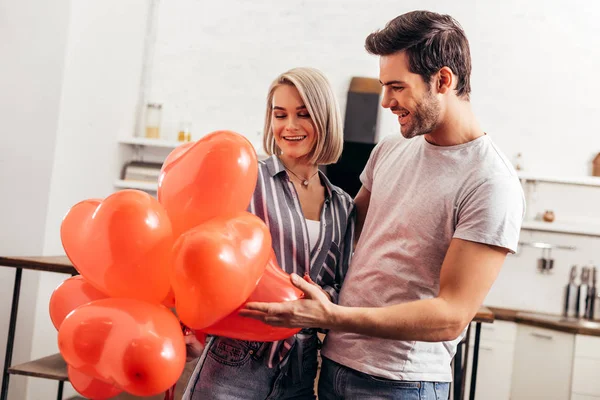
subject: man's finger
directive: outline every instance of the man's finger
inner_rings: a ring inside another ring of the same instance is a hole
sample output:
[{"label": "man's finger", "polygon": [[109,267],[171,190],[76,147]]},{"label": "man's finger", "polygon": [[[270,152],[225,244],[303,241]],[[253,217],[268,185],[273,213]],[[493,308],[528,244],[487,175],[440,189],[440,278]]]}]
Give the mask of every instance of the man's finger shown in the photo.
[{"label": "man's finger", "polygon": [[313,299],[317,297],[321,289],[315,285],[312,284],[303,279],[293,272],[291,275],[291,280],[292,284],[304,292],[306,299]]},{"label": "man's finger", "polygon": [[316,285],[316,284],[310,277],[310,275],[306,274],[307,275],[303,275],[305,276],[303,277],[305,281],[311,284]]},{"label": "man's finger", "polygon": [[274,309],[277,304],[278,303],[266,303],[255,301],[251,301],[253,302],[247,303],[244,307],[244,309],[248,310],[259,311],[265,313],[269,313],[269,311],[273,312]]},{"label": "man's finger", "polygon": [[268,314],[265,313],[261,311],[258,311],[246,309],[241,309],[237,314],[243,317],[255,319],[264,322],[266,317]]}]

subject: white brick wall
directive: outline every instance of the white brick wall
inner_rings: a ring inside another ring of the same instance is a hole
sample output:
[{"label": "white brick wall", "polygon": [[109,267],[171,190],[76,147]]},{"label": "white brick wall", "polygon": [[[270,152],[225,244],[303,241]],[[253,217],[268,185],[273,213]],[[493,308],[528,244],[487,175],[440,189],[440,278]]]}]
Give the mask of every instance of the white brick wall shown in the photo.
[{"label": "white brick wall", "polygon": [[[473,105],[483,126],[510,157],[522,151],[529,170],[550,174],[579,175],[589,174],[590,158],[600,149],[600,132],[594,123],[600,107],[595,94],[600,91],[600,81],[591,79],[600,60],[600,38],[595,27],[600,14],[600,3],[581,0],[573,1],[462,1],[456,2],[404,0],[306,0],[290,2],[270,0],[255,1],[229,0],[214,2],[191,0],[170,0],[159,3],[154,57],[150,60],[151,72],[147,87],[149,100],[164,103],[163,133],[174,138],[180,119],[192,118],[196,136],[218,129],[234,129],[258,142],[257,134],[262,128],[267,87],[276,75],[292,67],[304,65],[317,67],[329,75],[344,110],[348,85],[352,76],[378,76],[377,60],[362,49],[366,35],[397,15],[413,9],[427,9],[451,14],[461,22],[470,40],[473,58]],[[383,111],[378,135],[397,134],[396,121]]]}]

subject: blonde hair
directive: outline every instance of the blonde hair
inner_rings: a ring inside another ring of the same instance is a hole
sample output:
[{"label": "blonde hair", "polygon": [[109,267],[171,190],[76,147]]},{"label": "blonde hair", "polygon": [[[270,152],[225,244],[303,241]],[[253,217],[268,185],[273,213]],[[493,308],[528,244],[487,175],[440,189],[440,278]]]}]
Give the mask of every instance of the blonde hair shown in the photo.
[{"label": "blonde hair", "polygon": [[315,144],[308,156],[309,162],[319,165],[323,165],[335,163],[341,155],[343,147],[343,126],[338,103],[328,80],[322,72],[314,68],[301,67],[290,70],[277,77],[270,86],[267,98],[267,107],[264,127],[263,146],[266,153],[270,155],[275,154],[279,156],[281,152],[276,143],[272,127],[273,101],[274,92],[280,85],[291,85],[297,89],[316,128],[316,137]]}]

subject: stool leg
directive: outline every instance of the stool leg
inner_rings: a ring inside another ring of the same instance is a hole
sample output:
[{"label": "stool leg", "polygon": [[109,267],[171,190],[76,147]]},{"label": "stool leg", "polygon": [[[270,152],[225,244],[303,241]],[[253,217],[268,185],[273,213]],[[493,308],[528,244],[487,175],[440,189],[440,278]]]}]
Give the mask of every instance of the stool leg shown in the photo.
[{"label": "stool leg", "polygon": [[62,400],[63,396],[64,381],[60,380],[62,381],[59,381],[58,385],[57,400]]},{"label": "stool leg", "polygon": [[20,293],[22,273],[22,268],[16,268],[16,273],[15,277],[11,310],[6,351],[3,373],[1,393],[0,396],[0,400],[8,400],[8,392],[10,375],[8,374],[8,370],[11,366],[15,335],[18,309]]}]

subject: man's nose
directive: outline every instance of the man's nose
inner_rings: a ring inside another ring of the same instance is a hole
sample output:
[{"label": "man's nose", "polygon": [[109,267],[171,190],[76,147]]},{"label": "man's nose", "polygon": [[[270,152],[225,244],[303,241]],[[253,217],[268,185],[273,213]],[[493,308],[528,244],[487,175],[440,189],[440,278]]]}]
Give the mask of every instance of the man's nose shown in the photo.
[{"label": "man's nose", "polygon": [[397,105],[397,101],[391,96],[388,89],[384,89],[381,105],[384,108],[391,108],[396,105]]}]

